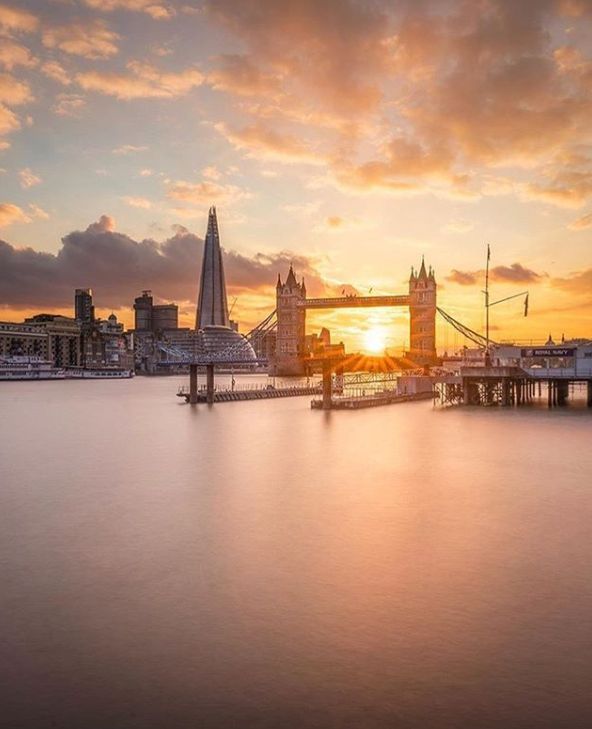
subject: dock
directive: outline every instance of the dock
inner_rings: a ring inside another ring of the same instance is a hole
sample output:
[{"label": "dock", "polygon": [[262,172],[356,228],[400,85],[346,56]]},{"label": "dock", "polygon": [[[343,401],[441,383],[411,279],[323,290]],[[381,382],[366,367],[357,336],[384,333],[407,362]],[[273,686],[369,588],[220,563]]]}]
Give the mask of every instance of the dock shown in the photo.
[{"label": "dock", "polygon": [[[331,401],[330,410],[354,410],[373,407],[430,399],[433,397],[432,392],[422,392],[410,394],[402,394],[392,391],[393,392],[375,393],[367,395],[347,397],[333,397]],[[311,400],[311,409],[327,409],[322,400]]]},{"label": "dock", "polygon": [[[234,389],[214,390],[213,395],[213,402],[233,402],[255,400],[304,396],[308,396],[320,394],[323,391],[320,385],[309,386],[275,387],[271,386],[247,389]],[[200,403],[212,402],[208,397],[208,392],[206,388],[202,388],[197,390],[195,402]],[[187,403],[191,402],[191,394],[188,388],[181,387],[177,393],[177,397],[183,398]]]}]

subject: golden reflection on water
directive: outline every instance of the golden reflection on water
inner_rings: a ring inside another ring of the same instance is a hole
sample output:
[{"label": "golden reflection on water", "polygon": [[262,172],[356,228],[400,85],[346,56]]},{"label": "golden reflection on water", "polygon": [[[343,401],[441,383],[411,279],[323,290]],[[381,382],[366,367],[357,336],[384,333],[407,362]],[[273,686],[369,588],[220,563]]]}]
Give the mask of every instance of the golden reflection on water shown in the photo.
[{"label": "golden reflection on water", "polygon": [[175,402],[176,379],[136,379],[130,382],[12,383],[1,389],[0,457],[3,623],[8,629],[7,716],[24,717],[23,725],[42,726],[49,716],[61,727],[366,727],[576,727],[592,715],[587,681],[592,663],[590,493],[592,419],[586,410],[435,410],[425,402],[354,412],[311,412],[306,398],[189,407]]}]

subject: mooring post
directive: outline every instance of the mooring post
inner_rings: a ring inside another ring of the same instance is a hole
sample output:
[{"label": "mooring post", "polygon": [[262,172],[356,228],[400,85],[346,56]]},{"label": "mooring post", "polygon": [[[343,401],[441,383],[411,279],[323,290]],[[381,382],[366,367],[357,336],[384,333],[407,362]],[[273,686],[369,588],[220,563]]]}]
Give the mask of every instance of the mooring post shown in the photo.
[{"label": "mooring post", "polygon": [[502,390],[502,406],[510,406],[510,394],[508,382],[508,379],[504,377],[501,384]]},{"label": "mooring post", "polygon": [[214,404],[214,365],[209,363],[206,367],[206,399],[208,404]]},{"label": "mooring post", "polygon": [[197,397],[197,364],[189,364],[189,388],[189,404],[196,404],[198,400]]},{"label": "mooring post", "polygon": [[588,407],[592,407],[592,380],[588,380],[587,383],[587,405]]},{"label": "mooring post", "polygon": [[470,405],[470,384],[468,378],[464,377],[462,378],[463,400],[463,405]]},{"label": "mooring post", "polygon": [[332,401],[332,369],[330,360],[323,360],[322,369],[322,406],[325,411],[331,409]]}]

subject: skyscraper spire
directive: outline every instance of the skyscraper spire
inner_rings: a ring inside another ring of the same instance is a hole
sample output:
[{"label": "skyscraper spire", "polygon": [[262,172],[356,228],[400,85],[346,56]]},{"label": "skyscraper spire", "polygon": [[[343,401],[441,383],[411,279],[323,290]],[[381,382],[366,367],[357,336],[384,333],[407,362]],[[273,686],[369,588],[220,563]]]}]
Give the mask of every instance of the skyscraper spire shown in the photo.
[{"label": "skyscraper spire", "polygon": [[215,206],[212,206],[209,211],[207,231],[204,244],[196,320],[196,329],[202,329],[207,326],[216,326],[229,327],[229,319],[224,272]]}]

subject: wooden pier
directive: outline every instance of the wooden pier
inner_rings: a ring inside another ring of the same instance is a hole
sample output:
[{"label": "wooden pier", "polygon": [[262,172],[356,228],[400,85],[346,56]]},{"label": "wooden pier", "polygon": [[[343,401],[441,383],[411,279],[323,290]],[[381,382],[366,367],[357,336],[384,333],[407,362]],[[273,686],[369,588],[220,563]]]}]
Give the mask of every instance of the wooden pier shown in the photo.
[{"label": "wooden pier", "polygon": [[542,385],[546,385],[546,399],[549,407],[565,405],[568,399],[570,385],[581,384],[587,386],[587,406],[592,408],[592,377],[565,370],[529,372],[522,368],[512,366],[464,367],[459,373],[437,377],[434,383],[434,400],[442,405],[505,406],[517,406],[530,403],[537,398],[542,398]]},{"label": "wooden pier", "polygon": [[208,388],[196,389],[192,397],[191,391],[184,388],[179,389],[177,396],[184,399],[189,403],[205,403],[232,402],[267,399],[316,395],[321,393],[321,385],[310,386],[276,387],[270,386],[250,389],[218,390],[209,391]]},{"label": "wooden pier", "polygon": [[311,401],[311,409],[317,409],[346,410],[353,410],[423,400],[432,399],[432,392],[423,392],[412,394],[400,394],[395,391],[390,392],[376,393],[368,395],[332,398],[329,408],[322,400],[315,400]]}]

